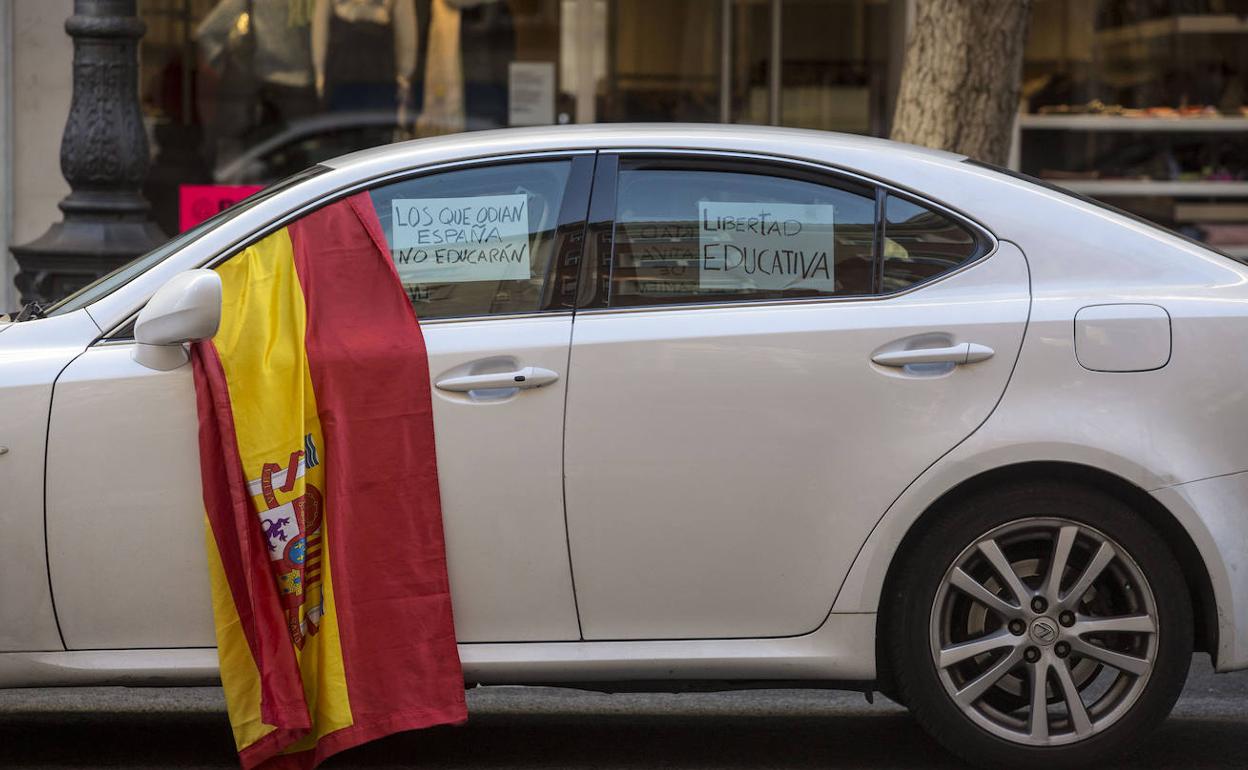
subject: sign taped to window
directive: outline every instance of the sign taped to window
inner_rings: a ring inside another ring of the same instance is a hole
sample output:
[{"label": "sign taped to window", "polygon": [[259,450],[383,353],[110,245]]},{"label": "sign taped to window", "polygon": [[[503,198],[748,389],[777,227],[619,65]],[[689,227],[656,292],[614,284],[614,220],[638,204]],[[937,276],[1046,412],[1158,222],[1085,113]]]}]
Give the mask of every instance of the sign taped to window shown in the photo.
[{"label": "sign taped to window", "polygon": [[834,270],[834,204],[806,204],[700,201],[699,206],[699,286],[706,290],[751,288],[762,290],[809,289],[830,293],[835,291]]},{"label": "sign taped to window", "polygon": [[531,261],[527,193],[501,195],[445,198],[407,198],[392,200],[391,247],[397,271],[404,284],[447,283],[481,281],[528,280],[531,276]]}]

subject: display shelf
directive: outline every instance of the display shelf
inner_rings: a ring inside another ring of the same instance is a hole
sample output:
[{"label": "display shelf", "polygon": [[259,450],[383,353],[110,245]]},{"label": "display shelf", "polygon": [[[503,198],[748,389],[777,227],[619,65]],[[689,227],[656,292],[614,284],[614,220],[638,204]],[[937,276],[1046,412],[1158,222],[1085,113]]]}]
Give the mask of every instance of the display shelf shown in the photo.
[{"label": "display shelf", "polygon": [[1205,202],[1183,201],[1175,204],[1173,216],[1176,222],[1186,222],[1225,223],[1234,222],[1248,222],[1248,203],[1238,201],[1234,202]]},{"label": "display shelf", "polygon": [[1085,131],[1149,131],[1178,133],[1185,132],[1248,132],[1248,116],[1198,117],[1133,117],[1091,114],[1021,114],[1018,120],[1019,128],[1026,129],[1074,130]]},{"label": "display shelf", "polygon": [[1072,191],[1095,197],[1116,196],[1218,197],[1248,198],[1248,181],[1178,181],[1156,180],[1068,180],[1048,179],[1047,181]]},{"label": "display shelf", "polygon": [[1140,21],[1122,26],[1099,30],[1095,33],[1097,41],[1103,44],[1117,44],[1138,42],[1176,35],[1217,34],[1232,34],[1248,32],[1248,20],[1234,14],[1202,14],[1198,15],[1184,15]]}]

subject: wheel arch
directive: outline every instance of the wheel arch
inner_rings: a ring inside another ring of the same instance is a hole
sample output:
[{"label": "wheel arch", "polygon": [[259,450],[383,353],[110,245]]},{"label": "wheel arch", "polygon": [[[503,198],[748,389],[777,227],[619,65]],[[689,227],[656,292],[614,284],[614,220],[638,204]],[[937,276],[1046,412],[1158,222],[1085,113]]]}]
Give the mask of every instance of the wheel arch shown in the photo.
[{"label": "wheel arch", "polygon": [[1168,544],[1183,573],[1192,604],[1195,649],[1216,656],[1219,642],[1218,609],[1212,580],[1205,561],[1190,534],[1180,520],[1158,500],[1136,484],[1106,470],[1082,464],[1056,461],[1029,461],[990,469],[963,480],[936,498],[911,524],[895,550],[885,574],[876,621],[876,666],[878,687],[887,694],[894,690],[890,665],[884,646],[892,619],[893,603],[882,600],[890,595],[900,572],[899,568],[927,530],[952,506],[976,493],[989,488],[1021,483],[1050,482],[1079,485],[1093,488],[1113,496],[1141,515]]}]

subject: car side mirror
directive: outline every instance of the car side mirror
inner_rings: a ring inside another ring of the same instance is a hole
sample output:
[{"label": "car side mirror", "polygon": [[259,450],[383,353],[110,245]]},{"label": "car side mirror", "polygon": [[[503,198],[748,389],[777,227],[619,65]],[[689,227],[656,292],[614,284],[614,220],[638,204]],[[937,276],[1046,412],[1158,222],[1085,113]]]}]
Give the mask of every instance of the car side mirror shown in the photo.
[{"label": "car side mirror", "polygon": [[151,369],[162,371],[172,370],[184,364],[188,359],[184,343],[213,337],[219,327],[222,310],[222,285],[220,277],[215,271],[207,269],[194,269],[177,274],[157,291],[139,314],[135,326],[135,346],[133,357],[136,362]]}]

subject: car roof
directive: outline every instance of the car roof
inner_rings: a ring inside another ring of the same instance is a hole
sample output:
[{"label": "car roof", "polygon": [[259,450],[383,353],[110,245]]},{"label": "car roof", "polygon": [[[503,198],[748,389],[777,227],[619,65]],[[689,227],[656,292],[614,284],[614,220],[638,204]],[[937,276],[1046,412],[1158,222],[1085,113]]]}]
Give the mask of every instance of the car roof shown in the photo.
[{"label": "car roof", "polygon": [[966,159],[963,155],[865,136],[807,129],[729,124],[652,123],[648,124],[592,124],[512,128],[469,132],[389,144],[348,154],[323,163],[335,169],[363,166],[413,165],[497,155],[570,150],[658,148],[750,152],[824,161],[841,154],[883,153],[945,163],[955,163]]}]

